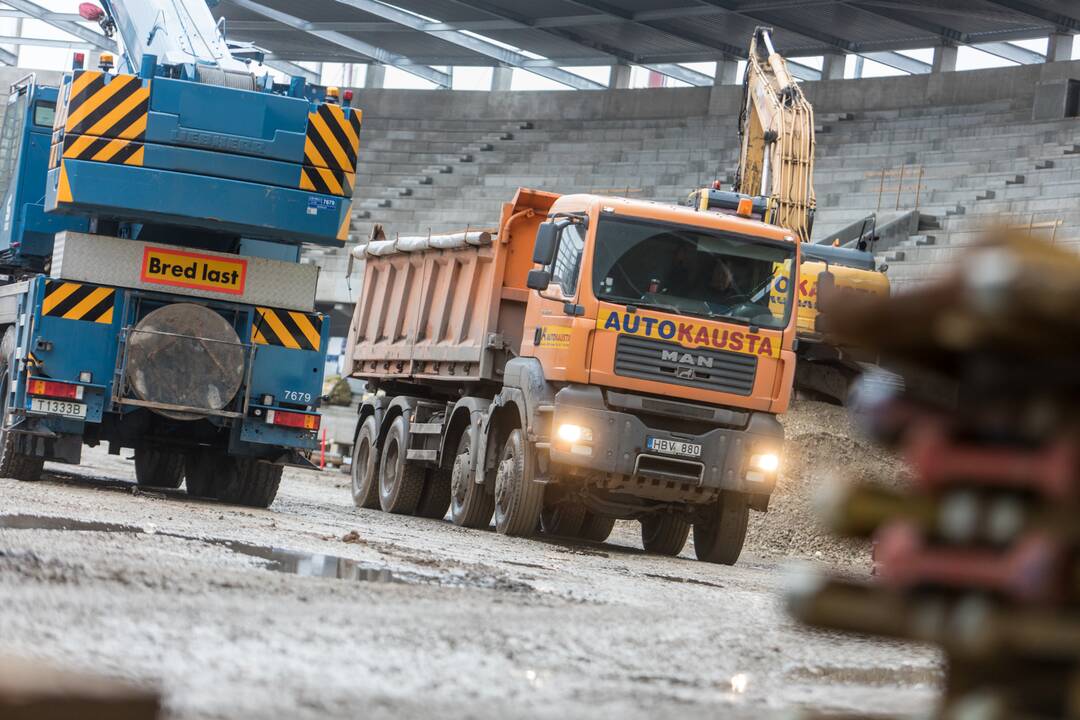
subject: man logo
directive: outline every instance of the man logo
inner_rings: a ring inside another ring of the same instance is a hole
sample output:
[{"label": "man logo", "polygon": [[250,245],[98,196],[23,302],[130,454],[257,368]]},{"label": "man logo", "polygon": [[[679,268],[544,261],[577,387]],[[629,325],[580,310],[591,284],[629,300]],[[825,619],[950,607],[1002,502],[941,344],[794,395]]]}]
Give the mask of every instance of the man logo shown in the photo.
[{"label": "man logo", "polygon": [[[676,363],[682,365],[687,365],[708,368],[712,368],[715,360],[711,357],[682,352],[666,350],[662,350],[662,361]],[[693,377],[692,373],[689,377]],[[679,377],[684,377],[680,374]]]}]

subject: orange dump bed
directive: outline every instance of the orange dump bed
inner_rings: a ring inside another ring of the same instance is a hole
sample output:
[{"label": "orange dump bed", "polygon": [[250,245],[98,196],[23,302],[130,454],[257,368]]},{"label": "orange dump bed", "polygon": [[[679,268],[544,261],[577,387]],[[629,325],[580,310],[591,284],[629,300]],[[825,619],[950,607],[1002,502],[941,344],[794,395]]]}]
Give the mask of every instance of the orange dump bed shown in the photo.
[{"label": "orange dump bed", "polygon": [[504,363],[520,348],[527,300],[526,276],[531,268],[536,230],[559,195],[520,188],[512,202],[504,203],[499,224],[495,229],[434,236],[402,237],[371,242],[364,249],[365,270],[361,294],[352,319],[346,352],[352,376],[369,380],[438,380],[450,383],[500,381]]}]

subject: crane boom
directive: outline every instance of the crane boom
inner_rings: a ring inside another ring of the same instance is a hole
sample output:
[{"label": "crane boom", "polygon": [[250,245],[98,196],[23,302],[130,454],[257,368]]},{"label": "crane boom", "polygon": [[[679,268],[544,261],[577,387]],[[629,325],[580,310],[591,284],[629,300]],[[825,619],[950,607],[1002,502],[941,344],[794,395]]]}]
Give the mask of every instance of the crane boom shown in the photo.
[{"label": "crane boom", "polygon": [[773,46],[768,28],[758,27],[752,37],[744,84],[744,104],[740,118],[741,151],[734,190],[747,195],[768,197],[772,205],[772,221],[795,232],[803,242],[809,242],[815,208],[815,198],[812,180],[815,148],[813,108],[788,70],[784,59]]},{"label": "crane boom", "polygon": [[227,75],[253,77],[247,64],[234,57],[220,28],[215,21],[206,0],[139,0],[133,3],[122,0],[101,0],[104,9],[122,37],[129,72],[135,73],[139,71],[138,63],[144,55],[154,55],[162,65],[193,67],[193,76],[212,70],[221,71]]}]

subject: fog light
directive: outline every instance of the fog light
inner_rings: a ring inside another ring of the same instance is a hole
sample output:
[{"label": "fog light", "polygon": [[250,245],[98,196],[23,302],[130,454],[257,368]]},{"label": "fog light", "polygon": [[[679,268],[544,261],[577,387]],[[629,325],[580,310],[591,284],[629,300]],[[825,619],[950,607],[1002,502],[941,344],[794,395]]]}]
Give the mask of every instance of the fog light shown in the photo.
[{"label": "fog light", "polygon": [[93,377],[92,372],[88,371],[83,371],[79,373],[79,381],[82,383],[88,384],[92,383]]},{"label": "fog light", "polygon": [[775,453],[761,453],[751,456],[750,461],[751,468],[767,473],[774,473],[779,469],[780,461],[779,455]]},{"label": "fog light", "polygon": [[557,435],[560,440],[570,443],[576,443],[580,441],[591,442],[593,438],[591,429],[578,425],[567,423],[563,423],[558,428]]}]

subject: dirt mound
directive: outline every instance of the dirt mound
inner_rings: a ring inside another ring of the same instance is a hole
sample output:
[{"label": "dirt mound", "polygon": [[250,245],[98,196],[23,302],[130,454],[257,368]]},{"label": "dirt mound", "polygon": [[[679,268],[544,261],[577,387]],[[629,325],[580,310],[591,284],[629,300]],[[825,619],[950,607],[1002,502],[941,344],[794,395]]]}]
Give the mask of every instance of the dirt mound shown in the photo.
[{"label": "dirt mound", "polygon": [[815,503],[821,488],[837,481],[871,480],[891,485],[907,482],[908,470],[900,460],[861,435],[852,425],[845,409],[822,403],[804,400],[796,402],[782,419],[786,434],[785,452],[781,474],[767,513],[752,513],[746,544],[747,551],[763,556],[811,558],[831,563],[870,568],[870,546],[868,542],[846,540],[834,537],[818,520]]}]

